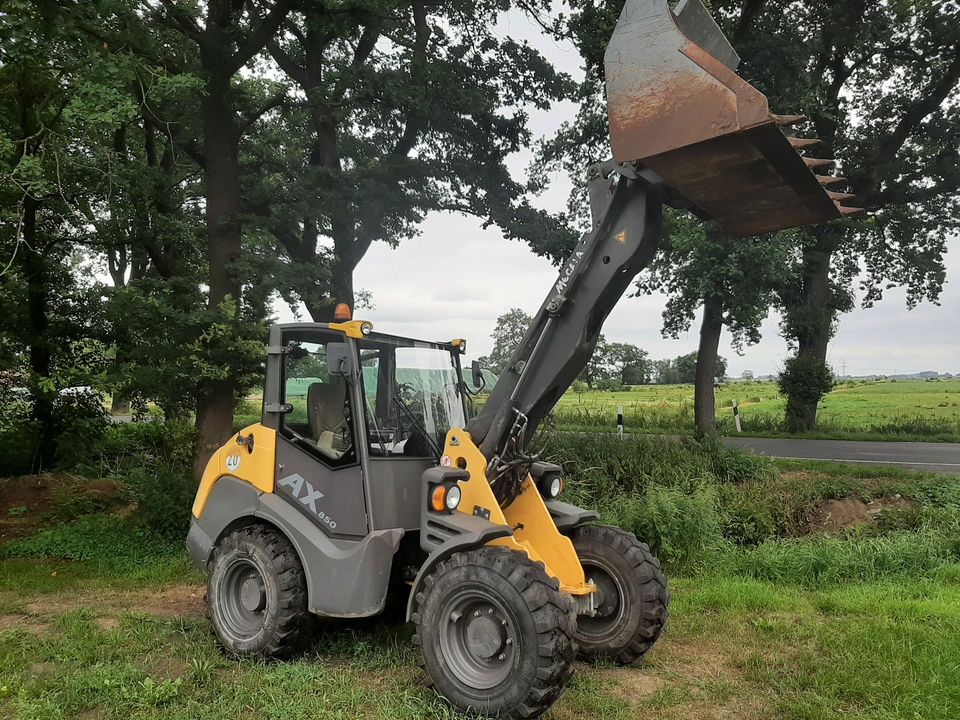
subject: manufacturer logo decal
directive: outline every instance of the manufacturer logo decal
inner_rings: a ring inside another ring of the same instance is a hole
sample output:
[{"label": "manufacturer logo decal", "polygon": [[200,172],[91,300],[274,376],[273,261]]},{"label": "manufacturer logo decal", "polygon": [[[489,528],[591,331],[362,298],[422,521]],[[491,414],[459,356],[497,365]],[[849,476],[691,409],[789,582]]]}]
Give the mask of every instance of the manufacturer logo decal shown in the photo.
[{"label": "manufacturer logo decal", "polygon": [[440,460],[440,465],[445,467],[449,467],[452,463],[451,459],[449,455],[443,455]]},{"label": "manufacturer logo decal", "polygon": [[331,529],[336,529],[337,523],[323,511],[317,509],[316,502],[324,497],[324,494],[314,488],[312,484],[304,479],[300,474],[294,473],[278,481],[279,485],[287,488],[290,494]]},{"label": "manufacturer logo decal", "polygon": [[232,454],[227,457],[225,463],[226,466],[229,471],[234,472],[238,469],[241,463],[241,458],[239,454]]}]

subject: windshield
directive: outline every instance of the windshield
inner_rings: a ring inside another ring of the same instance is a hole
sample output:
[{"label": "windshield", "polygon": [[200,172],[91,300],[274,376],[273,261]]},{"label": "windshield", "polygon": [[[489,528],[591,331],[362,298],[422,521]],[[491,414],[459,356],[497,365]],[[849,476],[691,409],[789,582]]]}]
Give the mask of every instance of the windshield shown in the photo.
[{"label": "windshield", "polygon": [[416,457],[436,456],[443,446],[448,429],[465,426],[464,404],[455,355],[448,349],[396,338],[370,338],[359,342],[366,405],[365,412],[371,455],[400,455]]}]

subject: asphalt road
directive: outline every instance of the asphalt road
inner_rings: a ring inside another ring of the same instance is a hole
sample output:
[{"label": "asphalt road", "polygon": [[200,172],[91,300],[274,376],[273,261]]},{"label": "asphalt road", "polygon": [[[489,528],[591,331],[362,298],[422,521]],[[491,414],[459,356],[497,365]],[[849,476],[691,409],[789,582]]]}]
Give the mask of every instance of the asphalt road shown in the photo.
[{"label": "asphalt road", "polygon": [[949,473],[960,475],[960,443],[885,442],[877,441],[851,441],[778,438],[727,437],[723,439],[727,445],[744,448],[759,454],[780,458],[831,461],[898,466],[910,469]]}]

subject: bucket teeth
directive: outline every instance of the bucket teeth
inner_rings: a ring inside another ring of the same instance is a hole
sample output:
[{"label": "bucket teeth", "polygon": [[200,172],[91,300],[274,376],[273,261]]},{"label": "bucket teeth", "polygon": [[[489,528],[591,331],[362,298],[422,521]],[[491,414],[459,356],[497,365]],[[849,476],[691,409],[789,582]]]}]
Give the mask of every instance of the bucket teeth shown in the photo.
[{"label": "bucket teeth", "polygon": [[839,185],[847,184],[847,179],[839,176],[817,175],[817,179],[823,187],[829,187]]},{"label": "bucket teeth", "polygon": [[803,161],[808,167],[812,169],[831,168],[835,167],[836,163],[834,160],[830,159],[813,158],[809,157],[803,157]]},{"label": "bucket teeth", "polygon": [[848,207],[837,204],[838,209],[843,217],[856,217],[864,215],[867,211],[865,209],[861,208]]},{"label": "bucket teeth", "polygon": [[820,144],[822,140],[815,138],[801,138],[788,136],[788,141],[792,147],[798,150],[805,149]]},{"label": "bucket teeth", "polygon": [[770,113],[772,117],[778,126],[791,126],[806,120],[806,116],[800,115],[779,115]]}]

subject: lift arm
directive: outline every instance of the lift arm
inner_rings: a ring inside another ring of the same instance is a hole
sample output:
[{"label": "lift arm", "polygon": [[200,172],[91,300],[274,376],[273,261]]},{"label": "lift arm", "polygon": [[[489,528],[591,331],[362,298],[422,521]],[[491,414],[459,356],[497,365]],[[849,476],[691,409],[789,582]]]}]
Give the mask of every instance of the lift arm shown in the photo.
[{"label": "lift arm", "polygon": [[604,321],[638,273],[652,261],[661,236],[662,200],[664,189],[653,172],[611,162],[591,168],[588,179],[594,228],[583,236],[567,261],[521,342],[477,417],[466,428],[492,467],[523,450],[526,441],[591,359]]}]

